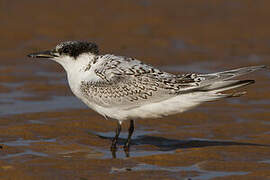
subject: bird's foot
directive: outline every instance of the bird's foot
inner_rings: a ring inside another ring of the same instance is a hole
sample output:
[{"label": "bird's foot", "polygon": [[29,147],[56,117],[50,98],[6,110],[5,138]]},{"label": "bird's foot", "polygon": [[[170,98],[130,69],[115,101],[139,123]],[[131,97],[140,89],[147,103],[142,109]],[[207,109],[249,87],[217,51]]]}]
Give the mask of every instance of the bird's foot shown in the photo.
[{"label": "bird's foot", "polygon": [[130,150],[130,146],[128,145],[124,145],[123,148],[125,152],[127,158],[128,157],[131,156],[129,154]]},{"label": "bird's foot", "polygon": [[116,144],[112,144],[110,148],[111,151],[117,151],[117,149]]},{"label": "bird's foot", "polygon": [[112,157],[115,158],[116,158],[116,153],[117,149],[116,145],[112,145],[110,149],[112,154]]},{"label": "bird's foot", "polygon": [[129,152],[130,148],[130,145],[129,144],[125,144],[123,147],[124,151]]}]

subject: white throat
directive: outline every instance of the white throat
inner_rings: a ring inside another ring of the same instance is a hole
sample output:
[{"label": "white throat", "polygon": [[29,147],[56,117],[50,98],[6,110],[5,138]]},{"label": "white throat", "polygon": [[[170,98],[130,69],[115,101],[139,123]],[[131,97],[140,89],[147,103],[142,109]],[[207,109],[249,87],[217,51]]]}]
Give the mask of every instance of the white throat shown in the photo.
[{"label": "white throat", "polygon": [[75,59],[74,58],[69,56],[65,56],[60,58],[54,58],[53,60],[62,65],[62,66],[65,70],[66,71],[68,80],[70,87],[74,94],[76,94],[75,90],[80,83],[85,77],[83,76],[89,76],[87,75],[89,74],[85,73],[85,69],[94,62],[96,55],[89,53],[85,53],[80,55]]}]

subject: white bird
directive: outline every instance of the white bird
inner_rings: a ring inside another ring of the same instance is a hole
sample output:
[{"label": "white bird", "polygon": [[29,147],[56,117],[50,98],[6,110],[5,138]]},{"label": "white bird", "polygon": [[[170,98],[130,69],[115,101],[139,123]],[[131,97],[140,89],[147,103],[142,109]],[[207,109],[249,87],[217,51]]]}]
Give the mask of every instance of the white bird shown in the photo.
[{"label": "white bird", "polygon": [[51,50],[30,54],[27,56],[33,58],[48,58],[53,60],[62,65],[67,74],[69,85],[73,93],[89,107],[105,117],[117,120],[116,135],[112,141],[111,150],[115,152],[117,142],[121,129],[122,122],[126,120],[130,120],[129,134],[124,146],[124,149],[128,151],[132,134],[134,130],[134,120],[146,118],[157,118],[186,111],[204,102],[216,100],[224,98],[240,96],[244,94],[244,92],[225,94],[221,92],[240,87],[254,83],[254,80],[232,80],[233,78],[267,67],[265,66],[255,66],[247,67],[221,72],[206,74],[197,74],[193,73],[177,75],[165,72],[144,63],[136,59],[108,54],[104,55],[99,55],[99,50],[95,43],[76,41],[69,41],[61,43]]}]

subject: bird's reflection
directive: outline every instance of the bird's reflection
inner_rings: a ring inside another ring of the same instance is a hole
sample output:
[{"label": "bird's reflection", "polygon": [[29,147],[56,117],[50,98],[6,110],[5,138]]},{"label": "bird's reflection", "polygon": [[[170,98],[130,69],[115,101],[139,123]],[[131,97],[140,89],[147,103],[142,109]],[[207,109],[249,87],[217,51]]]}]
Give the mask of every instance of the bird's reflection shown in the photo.
[{"label": "bird's reflection", "polygon": [[[164,151],[162,152],[171,151],[178,149],[196,148],[212,146],[230,146],[234,145],[243,146],[270,146],[270,145],[258,144],[251,143],[247,143],[228,141],[217,141],[202,139],[182,140],[172,139],[161,137],[142,135],[144,136],[139,136],[136,138],[132,140],[131,147],[137,145],[152,145],[157,147],[159,152],[160,151]],[[124,144],[125,140],[126,139],[120,138],[119,137],[119,141],[120,147],[118,147],[118,151],[124,151],[126,157],[130,157],[130,153],[129,151],[125,151],[121,146]],[[112,137],[97,135],[101,138],[106,139],[112,139]],[[116,154],[117,150],[116,151],[112,151],[112,158],[117,158]]]},{"label": "bird's reflection", "polygon": [[[124,150],[123,148],[119,149],[125,153],[125,156],[126,158],[130,157],[130,152],[129,151],[131,150]],[[117,149],[115,150],[111,150],[112,158],[115,159],[117,158],[116,152],[117,154]]]}]

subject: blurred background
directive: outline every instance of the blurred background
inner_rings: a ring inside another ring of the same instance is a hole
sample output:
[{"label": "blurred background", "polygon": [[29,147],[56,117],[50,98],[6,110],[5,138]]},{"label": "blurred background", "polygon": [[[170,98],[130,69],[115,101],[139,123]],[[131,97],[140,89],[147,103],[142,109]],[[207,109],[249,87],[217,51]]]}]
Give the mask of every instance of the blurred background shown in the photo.
[{"label": "blurred background", "polygon": [[[5,179],[45,179],[49,178],[64,179],[118,178],[179,179],[187,178],[196,179],[265,179],[270,177],[270,152],[267,146],[250,146],[244,143],[263,144],[270,144],[270,105],[269,84],[270,76],[269,69],[249,75],[248,79],[254,79],[258,82],[248,88],[248,94],[241,98],[232,99],[206,104],[186,113],[161,119],[157,121],[152,119],[136,122],[136,128],[134,144],[129,158],[126,158],[123,152],[118,152],[119,159],[111,160],[109,147],[115,124],[111,121],[107,121],[84,105],[74,97],[68,87],[64,70],[57,64],[51,61],[27,59],[26,55],[35,51],[51,49],[60,42],[68,40],[83,40],[96,42],[99,46],[101,54],[109,53],[137,58],[164,70],[174,73],[193,72],[212,72],[253,65],[270,65],[270,23],[270,1],[264,0],[207,0],[203,1],[191,0],[116,0],[112,1],[98,0],[60,0],[56,1],[48,0],[0,0],[0,144],[4,147],[0,152],[0,175]],[[123,139],[128,134],[123,133]]]}]

